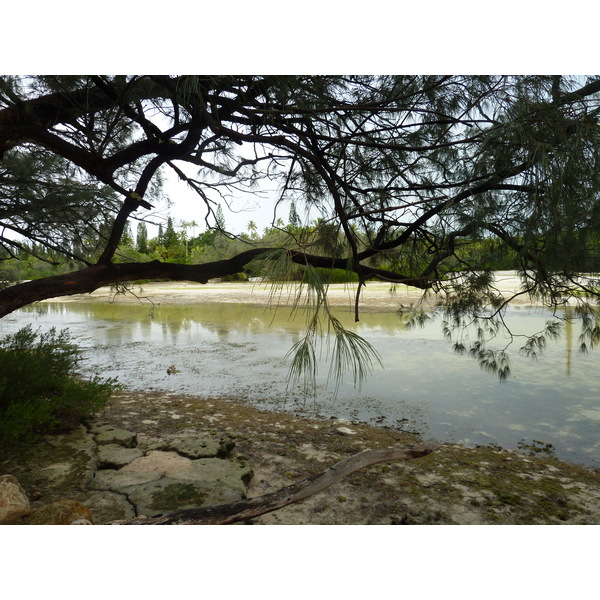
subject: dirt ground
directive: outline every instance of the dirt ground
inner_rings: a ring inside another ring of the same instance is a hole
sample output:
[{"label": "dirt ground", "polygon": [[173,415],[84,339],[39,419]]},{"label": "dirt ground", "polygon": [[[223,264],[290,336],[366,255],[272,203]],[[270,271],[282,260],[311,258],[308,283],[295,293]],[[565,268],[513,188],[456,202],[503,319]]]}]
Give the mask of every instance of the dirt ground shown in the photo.
[{"label": "dirt ground", "polygon": [[[373,466],[352,475],[316,496],[253,520],[257,524],[600,524],[600,476],[597,472],[557,460],[533,447],[523,455],[494,446],[467,448],[453,444],[443,444],[432,454],[422,459]],[[363,450],[416,443],[411,435],[395,429],[331,420],[317,421],[290,414],[265,412],[244,404],[240,399],[188,397],[164,392],[127,390],[117,394],[98,419],[150,436],[165,436],[196,432],[233,438],[239,458],[250,464],[255,473],[247,495],[254,497],[274,491],[317,473],[345,457]],[[234,283],[214,283],[206,285],[168,282],[132,286],[129,294],[115,296],[115,290],[103,288],[91,294],[60,299],[68,301],[152,302],[158,304],[232,302],[293,304],[295,297],[295,288],[274,289],[268,284]],[[392,293],[387,283],[368,284],[361,297],[362,310],[395,310],[400,302],[407,304],[420,301],[421,291],[404,287]],[[335,285],[328,291],[331,305],[353,304],[355,291],[351,286]],[[507,294],[513,289],[517,281],[508,273],[502,283]]]}]

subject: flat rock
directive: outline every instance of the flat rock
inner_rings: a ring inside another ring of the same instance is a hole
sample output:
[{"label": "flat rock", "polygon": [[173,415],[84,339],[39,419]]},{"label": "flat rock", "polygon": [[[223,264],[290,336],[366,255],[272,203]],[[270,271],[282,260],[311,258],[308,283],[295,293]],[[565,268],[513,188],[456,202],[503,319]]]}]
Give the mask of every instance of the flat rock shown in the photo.
[{"label": "flat rock", "polygon": [[164,477],[156,481],[130,488],[128,498],[136,507],[137,515],[152,516],[183,508],[191,508],[205,505],[211,491],[204,485],[185,482]]},{"label": "flat rock", "polygon": [[121,470],[108,469],[97,471],[90,484],[93,489],[100,490],[109,490],[124,493],[126,489],[132,486],[143,484],[160,479],[162,474],[155,472],[129,472]]},{"label": "flat rock", "polygon": [[66,433],[60,434],[56,434],[50,437],[46,438],[46,443],[54,447],[66,445],[78,450],[84,450],[90,453],[92,452],[95,445],[95,440],[93,434],[90,433],[85,426],[81,425]]},{"label": "flat rock", "polygon": [[169,475],[190,469],[192,465],[191,459],[181,456],[175,452],[166,452],[157,450],[148,452],[147,456],[136,459],[129,464],[123,467],[120,471],[125,472],[150,473],[158,473],[162,475]]},{"label": "flat rock", "polygon": [[126,430],[111,427],[111,426],[103,425],[105,426],[96,426],[90,430],[94,433],[96,443],[100,446],[101,445],[116,444],[128,448],[133,448],[137,446],[137,434]]},{"label": "flat rock", "polygon": [[[234,445],[233,441],[185,432],[174,439],[154,439],[125,430],[105,424],[95,424],[88,430],[83,427],[66,434],[49,438],[49,445],[35,461],[35,489],[42,489],[46,504],[31,514],[29,505],[10,517],[16,522],[66,524],[77,522],[102,524],[133,519],[137,515],[155,515],[179,509],[219,504],[241,500],[246,497],[246,486],[252,475],[250,468],[237,461],[226,459]],[[65,501],[71,493],[73,500]]]},{"label": "flat rock", "polygon": [[128,448],[115,444],[104,445],[98,446],[98,469],[119,469],[130,463],[134,460],[143,456],[143,452],[138,448]]},{"label": "flat rock", "polygon": [[223,454],[223,450],[221,441],[214,438],[204,437],[187,437],[182,439],[172,441],[168,443],[166,449],[173,450],[186,457],[193,459],[216,457]]},{"label": "flat rock", "polygon": [[108,431],[116,429],[114,426],[107,423],[94,423],[90,425],[89,429],[89,433],[93,434],[93,435],[101,433],[105,431]]},{"label": "flat rock", "polygon": [[233,488],[245,490],[246,485],[250,480],[252,476],[252,471],[250,467],[242,463],[236,461],[213,458],[193,460],[191,468],[187,470],[171,474],[170,477],[177,480],[193,482],[199,482],[211,484],[223,483]]},{"label": "flat rock", "polygon": [[129,500],[135,504],[137,514],[151,516],[182,509],[209,506],[242,500],[246,497],[246,486],[241,477],[243,471],[231,462],[219,459],[199,459],[203,460],[214,460],[221,463],[218,475],[214,468],[203,469],[199,466],[194,469],[186,471],[145,484],[131,487],[128,491]]},{"label": "flat rock", "polygon": [[75,455],[79,455],[77,461],[82,467],[85,462],[85,468],[87,476],[91,476],[97,467],[96,441],[94,435],[88,432],[87,427],[81,426],[68,433],[56,435],[46,439],[46,442],[52,447],[56,449],[65,448],[69,448],[73,450]]},{"label": "flat rock", "polygon": [[96,491],[88,494],[86,498],[82,500],[82,503],[89,508],[93,516],[93,524],[104,524],[114,520],[127,520],[135,517],[135,512],[132,505],[123,494],[109,491]]}]

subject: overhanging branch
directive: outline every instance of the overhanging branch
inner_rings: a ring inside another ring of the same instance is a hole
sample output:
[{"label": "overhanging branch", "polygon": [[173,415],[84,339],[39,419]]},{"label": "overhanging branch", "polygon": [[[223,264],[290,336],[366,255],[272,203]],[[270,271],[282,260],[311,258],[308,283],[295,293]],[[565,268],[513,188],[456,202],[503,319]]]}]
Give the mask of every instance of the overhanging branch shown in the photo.
[{"label": "overhanging branch", "polygon": [[[79,294],[90,293],[103,286],[128,281],[166,279],[180,281],[192,281],[205,284],[210,280],[241,272],[246,265],[259,256],[278,251],[278,248],[252,248],[232,258],[203,264],[193,265],[161,262],[157,260],[144,263],[116,263],[97,264],[81,270],[61,275],[39,279],[15,285],[0,291],[0,318],[31,303],[57,297]],[[363,273],[366,278],[376,278],[426,289],[431,287],[433,281],[424,277],[410,277],[389,271],[363,266]],[[347,269],[347,260],[313,255],[288,250],[288,255],[293,262],[302,265],[311,265],[315,267]]]},{"label": "overhanging branch", "polygon": [[246,264],[265,251],[264,249],[251,249],[233,258],[199,265],[187,265],[154,261],[143,263],[111,263],[96,265],[77,271],[61,275],[34,280],[13,286],[0,291],[0,318],[31,303],[51,298],[92,292],[100,287],[119,282],[147,279],[189,280],[205,284],[211,279],[240,272]]}]

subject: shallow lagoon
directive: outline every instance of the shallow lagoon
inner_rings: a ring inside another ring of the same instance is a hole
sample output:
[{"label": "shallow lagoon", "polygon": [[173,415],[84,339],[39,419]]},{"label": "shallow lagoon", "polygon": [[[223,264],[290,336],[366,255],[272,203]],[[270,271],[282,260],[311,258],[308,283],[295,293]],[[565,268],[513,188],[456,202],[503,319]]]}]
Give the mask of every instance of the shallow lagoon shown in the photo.
[{"label": "shallow lagoon", "polygon": [[[192,395],[236,397],[265,408],[350,420],[357,420],[413,429],[438,439],[472,445],[494,443],[509,448],[536,440],[553,444],[557,457],[600,468],[600,375],[598,350],[582,356],[577,349],[577,324],[556,342],[549,343],[547,350],[536,362],[520,355],[515,345],[509,379],[499,384],[497,377],[481,370],[472,358],[454,353],[450,343],[443,339],[439,323],[430,323],[424,329],[408,330],[394,312],[364,313],[355,325],[349,311],[336,315],[348,326],[370,342],[382,356],[383,368],[377,367],[359,392],[354,388],[351,374],[346,377],[334,399],[326,361],[320,364],[316,397],[305,397],[299,388],[287,390],[288,351],[301,336],[304,323],[301,313],[293,316],[289,308],[270,309],[244,304],[211,304],[150,307],[126,303],[74,303],[46,302],[14,313],[2,319],[2,334],[11,333],[30,323],[43,330],[69,328],[73,338],[87,352],[83,369],[106,377],[115,376],[128,387],[139,389],[160,389]],[[519,334],[541,330],[548,315],[537,309],[514,307],[508,311],[508,321]],[[180,373],[167,375],[168,366],[175,365]]]}]

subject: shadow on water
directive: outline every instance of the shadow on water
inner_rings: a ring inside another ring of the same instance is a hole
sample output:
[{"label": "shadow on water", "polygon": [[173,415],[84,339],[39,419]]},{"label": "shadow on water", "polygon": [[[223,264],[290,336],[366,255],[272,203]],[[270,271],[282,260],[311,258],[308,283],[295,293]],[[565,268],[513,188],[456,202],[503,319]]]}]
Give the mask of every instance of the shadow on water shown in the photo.
[{"label": "shadow on water", "polygon": [[[515,352],[512,356],[512,374],[501,384],[496,377],[481,370],[473,359],[456,354],[443,338],[439,322],[431,322],[422,329],[407,329],[395,312],[364,313],[356,325],[349,309],[336,315],[344,325],[368,340],[381,355],[384,369],[377,369],[358,392],[353,386],[351,375],[344,380],[335,399],[327,379],[329,369],[324,359],[320,362],[315,396],[306,398],[299,388],[287,389],[288,360],[285,354],[302,335],[306,315],[284,307],[266,309],[254,305],[226,303],[156,306],[125,303],[73,303],[47,302],[16,312],[2,320],[4,335],[30,323],[43,329],[68,327],[75,341],[86,350],[88,372],[117,377],[129,388],[170,391],[205,396],[235,397],[272,410],[288,410],[305,415],[364,421],[413,430],[442,439],[473,445],[495,443],[512,449],[525,441],[538,440],[552,444],[558,457],[593,466],[600,466],[600,373],[597,353],[582,355],[573,349],[577,325],[566,324],[564,337],[550,344],[536,362]],[[548,315],[539,309],[511,308],[506,315],[511,327],[525,334],[541,330]],[[180,370],[176,375],[167,375],[167,368],[173,364]]]}]

